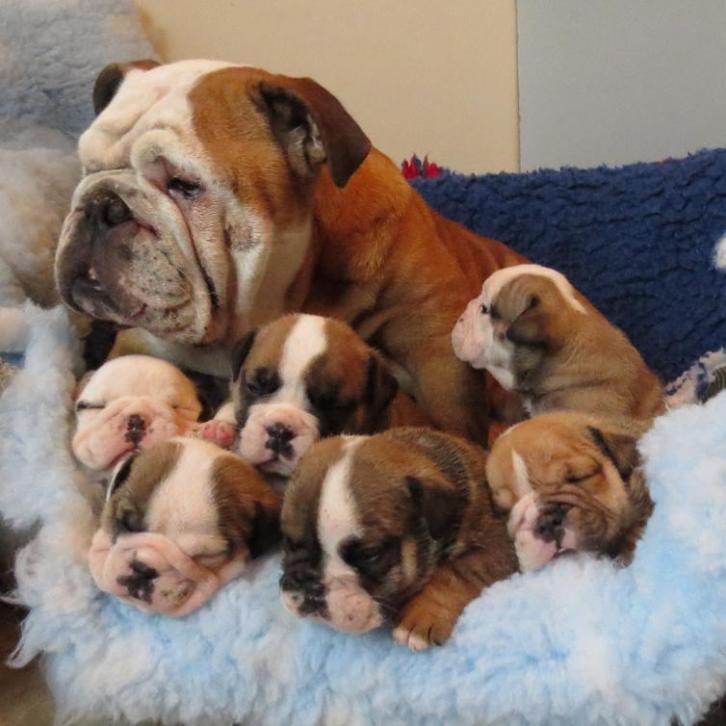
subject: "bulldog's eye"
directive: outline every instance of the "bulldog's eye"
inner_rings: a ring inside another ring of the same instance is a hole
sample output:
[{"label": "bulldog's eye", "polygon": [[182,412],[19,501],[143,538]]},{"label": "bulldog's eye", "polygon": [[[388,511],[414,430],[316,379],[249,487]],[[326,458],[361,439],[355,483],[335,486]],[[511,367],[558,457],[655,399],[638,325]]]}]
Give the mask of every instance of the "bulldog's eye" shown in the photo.
[{"label": "bulldog's eye", "polygon": [[85,402],[87,401],[78,401],[75,407],[76,413],[85,410],[99,410],[104,408],[105,406],[104,404]]},{"label": "bulldog's eye", "polygon": [[249,396],[253,398],[257,398],[274,393],[280,386],[280,380],[277,373],[267,368],[260,368],[255,371],[254,376],[245,377],[244,385]]},{"label": "bulldog's eye", "polygon": [[352,409],[356,405],[354,401],[339,398],[337,388],[331,387],[323,390],[316,388],[309,388],[307,392],[308,398],[310,402],[315,408],[326,411],[346,411]]},{"label": "bulldog's eye", "polygon": [[168,179],[166,190],[172,195],[179,195],[185,199],[190,200],[197,198],[203,191],[203,186],[199,183],[183,179],[177,176]]},{"label": "bulldog's eye", "polygon": [[486,304],[482,304],[480,307],[480,310],[481,314],[485,315],[489,313],[489,309]]}]

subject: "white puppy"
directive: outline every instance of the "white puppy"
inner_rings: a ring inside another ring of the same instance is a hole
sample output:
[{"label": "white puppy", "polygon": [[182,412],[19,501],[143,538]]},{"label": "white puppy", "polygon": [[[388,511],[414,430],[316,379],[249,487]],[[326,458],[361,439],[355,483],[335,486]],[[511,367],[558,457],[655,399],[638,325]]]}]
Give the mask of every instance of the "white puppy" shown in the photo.
[{"label": "white puppy", "polygon": [[182,372],[170,363],[149,356],[131,355],[109,361],[81,381],[76,396],[77,423],[72,442],[72,450],[77,459],[92,471],[106,473],[123,457],[134,450],[145,449],[174,437],[192,432],[196,427],[201,408],[194,385]]}]

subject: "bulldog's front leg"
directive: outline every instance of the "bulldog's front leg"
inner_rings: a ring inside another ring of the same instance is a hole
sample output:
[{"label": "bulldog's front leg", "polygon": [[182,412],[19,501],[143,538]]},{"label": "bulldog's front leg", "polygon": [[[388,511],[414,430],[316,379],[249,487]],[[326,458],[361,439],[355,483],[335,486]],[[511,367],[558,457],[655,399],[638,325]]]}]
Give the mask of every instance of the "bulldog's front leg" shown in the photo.
[{"label": "bulldog's front leg", "polygon": [[393,632],[393,638],[399,644],[408,646],[413,652],[423,650],[432,645],[442,645],[448,640],[459,617],[467,605],[492,583],[509,575],[513,571],[512,563],[499,552],[494,554],[484,549],[475,549],[439,566],[421,591],[404,606],[398,623]]},{"label": "bulldog's front leg", "polygon": [[[481,445],[486,445],[488,440],[489,410],[484,377],[480,371],[476,371],[455,357],[451,346],[449,330],[436,337],[419,337],[415,340],[408,339],[409,349],[399,348],[394,340],[391,356],[402,364],[417,384],[417,402],[431,417],[437,427],[445,431],[457,433]],[[414,321],[410,326],[416,328]]]}]

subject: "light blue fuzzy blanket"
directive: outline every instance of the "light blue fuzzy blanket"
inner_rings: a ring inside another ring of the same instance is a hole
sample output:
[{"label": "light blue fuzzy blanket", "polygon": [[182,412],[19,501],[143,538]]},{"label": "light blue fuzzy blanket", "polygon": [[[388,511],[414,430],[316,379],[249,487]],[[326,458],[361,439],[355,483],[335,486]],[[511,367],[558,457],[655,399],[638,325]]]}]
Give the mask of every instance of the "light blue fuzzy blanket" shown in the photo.
[{"label": "light blue fuzzy blanket", "polygon": [[31,608],[16,659],[20,665],[42,652],[61,713],[70,723],[89,715],[106,723],[121,718],[191,724],[364,724],[636,724],[667,723],[673,715],[691,724],[726,686],[726,394],[703,406],[683,406],[660,419],[642,445],[656,508],[632,566],[624,570],[586,556],[559,560],[547,569],[496,585],[467,609],[448,646],[418,655],[393,644],[386,631],[355,638],[291,619],[278,599],[279,560],[272,556],[247,577],[226,587],[207,607],[182,621],[146,616],[96,591],[82,557],[94,524],[68,452],[69,408],[76,347],[62,311],[41,312],[27,307],[32,332],[24,369],[0,402],[0,511],[17,524],[27,524],[36,515],[45,521],[35,541],[22,552],[18,560],[19,598]]}]

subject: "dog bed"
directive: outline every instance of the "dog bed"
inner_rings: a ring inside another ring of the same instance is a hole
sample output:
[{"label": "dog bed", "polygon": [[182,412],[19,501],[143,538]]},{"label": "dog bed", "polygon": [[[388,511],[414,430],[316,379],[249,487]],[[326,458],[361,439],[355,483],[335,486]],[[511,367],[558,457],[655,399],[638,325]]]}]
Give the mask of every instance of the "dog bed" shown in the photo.
[{"label": "dog bed", "polygon": [[[717,395],[705,405],[685,405],[661,417],[641,444],[656,509],[630,568],[585,556],[562,558],[544,570],[497,584],[467,608],[449,645],[417,655],[393,644],[385,630],[354,638],[294,619],[278,604],[279,557],[260,561],[247,576],[223,589],[206,607],[181,621],[145,615],[96,591],[83,558],[94,524],[68,449],[73,371],[79,369],[78,347],[62,310],[40,311],[28,305],[23,312],[31,332],[23,366],[0,401],[0,511],[17,528],[42,522],[35,540],[19,554],[17,563],[18,599],[30,608],[14,663],[21,665],[41,654],[62,720],[72,723],[85,718],[194,724],[468,724],[611,724],[693,723],[726,688],[726,537],[726,394]],[[726,227],[726,152],[714,150],[679,161],[608,169],[471,177],[450,174],[417,183],[428,198],[447,213],[481,231],[502,237],[538,262],[560,266],[576,284],[631,334],[656,369],[669,378],[704,350],[718,348],[726,336],[723,279],[711,269],[712,245]]]}]

